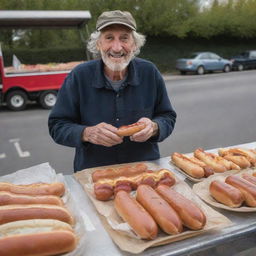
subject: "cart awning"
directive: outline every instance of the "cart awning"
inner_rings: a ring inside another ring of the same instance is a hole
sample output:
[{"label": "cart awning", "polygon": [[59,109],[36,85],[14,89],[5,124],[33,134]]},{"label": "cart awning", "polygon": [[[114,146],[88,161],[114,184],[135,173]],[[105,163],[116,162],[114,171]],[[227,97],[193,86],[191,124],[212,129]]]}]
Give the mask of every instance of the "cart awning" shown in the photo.
[{"label": "cart awning", "polygon": [[78,28],[83,26],[91,19],[91,15],[89,11],[61,11],[57,10],[45,11],[38,11],[32,10],[34,11],[21,10],[17,11],[5,10],[0,10],[0,28],[40,28],[38,27],[45,28],[56,28],[60,27],[65,28],[74,27],[78,27]]}]

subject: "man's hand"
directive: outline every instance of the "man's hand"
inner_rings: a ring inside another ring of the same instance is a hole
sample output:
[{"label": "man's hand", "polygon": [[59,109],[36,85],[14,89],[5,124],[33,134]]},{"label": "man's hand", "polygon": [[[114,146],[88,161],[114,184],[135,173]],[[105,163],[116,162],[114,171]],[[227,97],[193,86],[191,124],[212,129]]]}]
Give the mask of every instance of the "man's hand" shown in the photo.
[{"label": "man's hand", "polygon": [[142,117],[144,118],[139,119],[138,122],[142,122],[146,124],[146,127],[142,130],[138,132],[131,136],[130,135],[130,140],[138,142],[143,142],[149,139],[149,138],[158,134],[158,125],[157,123],[152,121],[148,118]]},{"label": "man's hand", "polygon": [[89,142],[94,144],[101,145],[108,147],[110,147],[119,144],[123,142],[123,138],[118,136],[116,133],[117,129],[117,128],[109,124],[103,122],[99,124],[94,126],[88,127],[85,128],[82,135],[82,141]]}]

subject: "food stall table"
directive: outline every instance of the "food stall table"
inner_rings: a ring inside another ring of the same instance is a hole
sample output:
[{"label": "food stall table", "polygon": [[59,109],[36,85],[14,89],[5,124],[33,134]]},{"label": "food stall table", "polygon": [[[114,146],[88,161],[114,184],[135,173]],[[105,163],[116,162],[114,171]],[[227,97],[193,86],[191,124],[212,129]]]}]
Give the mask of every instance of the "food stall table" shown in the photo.
[{"label": "food stall table", "polygon": [[[172,256],[185,255],[193,255],[197,256],[204,255],[225,256],[237,255],[256,255],[256,212],[235,212],[212,207],[224,215],[232,221],[233,225],[227,227],[220,230],[214,230],[208,231],[200,235],[176,242],[147,249],[138,255],[168,255]],[[65,178],[73,198],[77,204],[79,208],[87,230],[87,245],[83,256],[90,255],[90,256],[115,255],[132,255],[131,253],[125,252],[119,249],[119,247],[114,243],[102,224],[99,216],[94,206],[82,187],[73,175],[66,175]],[[170,159],[169,157],[164,157],[151,162],[158,165],[162,168],[166,168],[171,170],[178,176],[184,179],[185,177],[179,172],[169,163]],[[237,147],[241,147],[245,146],[251,148],[256,148],[256,142],[240,145],[235,146]],[[186,181],[191,187],[194,183],[186,179]]]}]

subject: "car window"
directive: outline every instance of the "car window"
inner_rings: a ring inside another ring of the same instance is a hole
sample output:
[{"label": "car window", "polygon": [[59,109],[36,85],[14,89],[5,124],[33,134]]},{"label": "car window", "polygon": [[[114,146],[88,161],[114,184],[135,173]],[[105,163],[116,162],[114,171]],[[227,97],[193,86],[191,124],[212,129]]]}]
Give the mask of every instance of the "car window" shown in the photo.
[{"label": "car window", "polygon": [[202,53],[201,55],[200,53],[199,59],[209,59],[210,57],[208,53]]},{"label": "car window", "polygon": [[209,54],[211,59],[220,59],[220,56],[216,55],[218,54],[211,53]]},{"label": "car window", "polygon": [[250,55],[251,58],[256,58],[256,51],[252,51]]}]

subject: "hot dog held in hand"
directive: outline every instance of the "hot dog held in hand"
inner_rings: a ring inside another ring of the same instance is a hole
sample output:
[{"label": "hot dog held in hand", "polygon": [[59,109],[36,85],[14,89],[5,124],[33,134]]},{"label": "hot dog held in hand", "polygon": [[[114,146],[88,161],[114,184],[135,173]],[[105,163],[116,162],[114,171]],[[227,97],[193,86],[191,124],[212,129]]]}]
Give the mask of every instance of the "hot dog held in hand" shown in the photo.
[{"label": "hot dog held in hand", "polygon": [[150,138],[157,135],[158,133],[158,124],[148,118],[142,117],[144,118],[139,119],[138,122],[131,124],[119,127],[117,133],[120,136],[130,136],[130,140],[132,141],[139,142],[144,142],[148,140]]},{"label": "hot dog held in hand", "polygon": [[117,135],[118,135],[122,137],[126,136],[130,136],[140,131],[146,127],[146,124],[142,122],[138,122],[131,124],[122,126],[118,128],[117,133],[116,131]]}]

